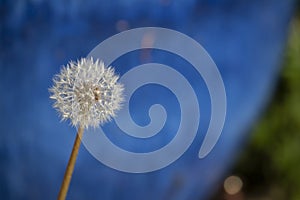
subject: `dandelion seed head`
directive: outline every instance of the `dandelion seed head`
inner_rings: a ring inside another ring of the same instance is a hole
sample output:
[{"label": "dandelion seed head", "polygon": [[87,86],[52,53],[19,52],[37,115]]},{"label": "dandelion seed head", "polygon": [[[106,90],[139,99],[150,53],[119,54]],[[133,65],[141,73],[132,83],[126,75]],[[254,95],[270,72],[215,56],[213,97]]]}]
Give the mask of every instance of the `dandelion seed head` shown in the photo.
[{"label": "dandelion seed head", "polygon": [[103,62],[98,60],[94,61],[93,58],[86,59],[85,57],[75,62],[71,62],[62,68],[59,74],[55,75],[53,79],[53,85],[49,90],[51,94],[50,98],[55,100],[53,107],[58,111],[61,116],[62,120],[70,119],[72,125],[77,126],[81,125],[85,128],[92,127],[97,127],[109,121],[116,116],[116,112],[120,109],[123,101],[123,85],[118,82],[119,76],[115,74],[113,67],[106,67]]}]

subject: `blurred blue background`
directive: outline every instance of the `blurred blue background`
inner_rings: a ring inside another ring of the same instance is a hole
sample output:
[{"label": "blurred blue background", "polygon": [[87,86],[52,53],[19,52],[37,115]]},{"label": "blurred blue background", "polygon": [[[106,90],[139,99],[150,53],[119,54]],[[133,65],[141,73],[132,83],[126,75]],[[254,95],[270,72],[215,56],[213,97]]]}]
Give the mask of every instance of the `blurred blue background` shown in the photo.
[{"label": "blurred blue background", "polygon": [[[61,123],[49,98],[48,88],[52,85],[52,76],[59,72],[61,65],[85,56],[97,45],[108,37],[128,29],[147,26],[165,27],[179,31],[195,39],[206,49],[217,65],[223,77],[228,99],[227,117],[224,130],[219,141],[211,153],[205,159],[197,160],[197,154],[203,139],[210,112],[208,94],[203,83],[193,79],[193,71],[186,72],[194,86],[199,88],[198,96],[203,118],[203,123],[195,141],[185,154],[176,162],[160,171],[144,174],[129,174],[116,171],[105,166],[93,158],[83,146],[80,151],[67,199],[207,199],[216,194],[223,180],[244,148],[252,127],[266,106],[275,88],[284,56],[290,22],[294,13],[295,2],[291,0],[197,0],[176,1],[166,0],[90,1],[76,0],[72,1],[20,0],[13,1],[1,0],[0,11],[1,26],[0,51],[0,164],[0,199],[56,199],[75,136],[75,129],[67,123]],[[126,58],[121,58],[115,62],[117,72],[122,74],[137,64],[162,61],[171,66],[188,65],[181,60],[166,54],[161,61],[159,51],[147,52],[133,52]],[[175,116],[171,120],[178,122],[178,104],[172,95],[161,88],[155,86],[143,89],[150,94],[156,89],[167,96],[156,101],[171,102],[166,106]],[[144,110],[138,99],[142,91],[137,91],[133,104]],[[168,130],[177,129],[177,123],[168,123]],[[146,123],[145,119],[140,119],[141,124]],[[167,138],[158,137],[158,142]]]}]

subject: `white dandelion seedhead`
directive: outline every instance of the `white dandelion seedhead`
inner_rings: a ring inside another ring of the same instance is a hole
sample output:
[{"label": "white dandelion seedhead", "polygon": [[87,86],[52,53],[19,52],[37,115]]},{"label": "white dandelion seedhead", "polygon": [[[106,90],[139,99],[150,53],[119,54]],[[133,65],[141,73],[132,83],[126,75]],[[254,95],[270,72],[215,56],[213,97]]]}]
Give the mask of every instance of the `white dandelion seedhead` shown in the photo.
[{"label": "white dandelion seedhead", "polygon": [[66,66],[62,68],[59,74],[55,75],[53,80],[54,84],[49,90],[51,94],[50,98],[55,100],[53,107],[58,111],[64,121],[65,120],[70,119],[72,125],[76,126],[80,125],[85,128],[91,127],[97,127],[110,120],[111,118],[116,116],[116,111],[120,109],[123,98],[123,85],[118,82],[119,76],[114,74],[114,69],[110,67],[105,67],[103,62],[98,60],[94,61],[93,58],[88,59],[83,58],[75,62],[71,62]]}]

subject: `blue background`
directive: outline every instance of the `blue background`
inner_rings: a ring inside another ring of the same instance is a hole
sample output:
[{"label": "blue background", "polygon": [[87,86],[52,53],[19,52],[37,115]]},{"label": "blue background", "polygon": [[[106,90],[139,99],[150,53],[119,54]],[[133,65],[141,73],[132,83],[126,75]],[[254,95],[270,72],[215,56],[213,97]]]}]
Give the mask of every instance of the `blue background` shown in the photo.
[{"label": "blue background", "polygon": [[[208,95],[203,84],[193,79],[192,72],[186,72],[194,85],[202,90],[197,95],[205,94],[201,100],[204,106],[200,105],[204,123],[194,143],[180,159],[170,166],[162,170],[146,174],[129,174],[116,171],[101,164],[88,153],[85,148],[81,148],[68,195],[68,199],[206,199],[217,189],[220,182],[243,148],[244,143],[248,137],[249,129],[264,108],[274,87],[279,71],[289,25],[293,10],[293,0],[256,0],[252,1],[232,0],[140,1],[136,0],[118,1],[5,1],[1,2],[0,95],[0,199],[56,199],[75,135],[75,129],[67,123],[61,123],[49,98],[48,88],[52,85],[52,76],[59,72],[60,66],[87,55],[99,42],[121,31],[120,20],[126,21],[129,29],[146,26],[156,26],[174,29],[188,35],[199,42],[207,51],[218,66],[224,80],[228,101],[228,112],[224,130],[219,141],[209,156],[202,160],[197,159],[197,154],[203,138],[210,112],[204,105],[209,105]],[[153,52],[153,58],[149,60],[134,60],[139,53],[134,51],[131,55],[132,60],[116,60],[117,72],[121,74],[136,64],[151,61],[160,61],[154,56],[157,52]],[[173,95],[154,86],[150,88],[144,88],[145,92],[160,91],[167,96],[161,100],[162,104],[170,99],[169,110],[178,114],[177,102]],[[167,54],[164,61],[168,65],[176,67],[183,62]],[[133,106],[148,110],[141,105],[137,105],[143,91],[137,91]],[[177,126],[175,115],[168,127],[176,130]],[[137,123],[147,123],[147,118],[139,118]],[[105,128],[113,125],[109,124]]]}]

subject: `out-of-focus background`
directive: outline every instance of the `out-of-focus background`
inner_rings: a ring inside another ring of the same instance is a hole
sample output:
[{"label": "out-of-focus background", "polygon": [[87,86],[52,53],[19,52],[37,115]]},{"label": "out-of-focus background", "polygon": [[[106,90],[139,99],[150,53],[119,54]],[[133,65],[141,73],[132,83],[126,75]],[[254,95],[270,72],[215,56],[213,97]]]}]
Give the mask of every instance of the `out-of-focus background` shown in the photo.
[{"label": "out-of-focus background", "polygon": [[[56,112],[51,106],[48,90],[52,83],[52,77],[69,61],[84,57],[100,42],[113,35],[128,29],[147,26],[165,27],[179,31],[195,39],[206,49],[217,65],[224,80],[228,99],[227,117],[222,135],[212,152],[204,159],[198,159],[197,154],[207,128],[210,115],[208,94],[203,81],[199,81],[186,62],[168,54],[164,54],[163,59],[156,55],[163,52],[133,52],[126,61],[121,59],[115,63],[117,73],[123,74],[135,65],[152,61],[162,61],[183,73],[190,81],[200,100],[201,116],[200,129],[194,142],[184,155],[173,164],[159,171],[143,174],[129,174],[116,171],[105,166],[92,157],[83,146],[81,147],[67,199],[225,199],[240,200],[244,199],[263,200],[300,199],[300,89],[300,20],[299,1],[287,0],[255,0],[251,1],[235,0],[192,0],[180,1],[164,0],[92,1],[1,0],[0,5],[0,186],[0,199],[52,199],[56,198],[75,136],[75,129],[67,123],[60,123]],[[170,132],[178,127],[178,104],[172,95],[162,88],[149,86],[138,92],[133,102],[139,108],[145,110],[141,102],[149,104],[154,102],[138,100],[144,93],[166,106],[166,110],[171,112],[171,120],[165,124]],[[159,143],[171,140],[170,136],[154,138]],[[143,152],[146,145],[136,144]],[[147,119],[134,119],[143,124]]]},{"label": "out-of-focus background", "polygon": [[288,40],[283,61],[280,75],[276,84],[276,88],[271,100],[262,116],[252,129],[247,148],[243,150],[239,159],[232,170],[230,174],[224,181],[224,183],[219,192],[214,199],[268,199],[272,200],[291,199],[295,200],[300,199],[300,137],[300,94],[299,90],[300,82],[300,23],[299,0],[298,3],[298,10],[290,25]]}]

